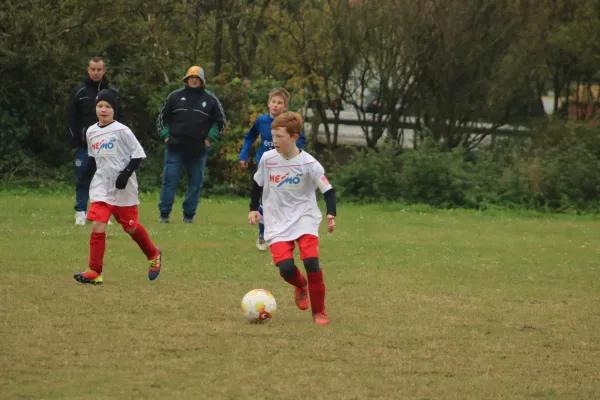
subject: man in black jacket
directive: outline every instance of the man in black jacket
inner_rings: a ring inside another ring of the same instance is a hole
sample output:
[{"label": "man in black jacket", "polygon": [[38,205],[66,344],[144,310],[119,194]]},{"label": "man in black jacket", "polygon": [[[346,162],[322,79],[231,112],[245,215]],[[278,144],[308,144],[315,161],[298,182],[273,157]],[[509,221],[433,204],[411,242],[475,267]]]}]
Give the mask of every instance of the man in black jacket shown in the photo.
[{"label": "man in black jacket", "polygon": [[160,215],[160,222],[166,223],[170,221],[170,216],[177,186],[180,178],[182,165],[187,169],[188,190],[183,205],[183,223],[192,223],[196,212],[204,179],[204,171],[208,153],[214,144],[218,142],[225,126],[225,115],[221,104],[216,96],[205,88],[204,70],[198,66],[191,66],[183,79],[185,87],[172,92],[165,101],[158,117],[157,126],[160,137],[166,144],[164,168],[163,173],[159,207]]},{"label": "man in black jacket", "polygon": [[[89,196],[89,183],[82,179],[87,168],[88,154],[86,135],[87,128],[98,121],[96,114],[95,100],[99,90],[108,89],[114,92],[120,104],[118,91],[110,85],[105,77],[106,69],[103,59],[99,57],[94,57],[89,62],[87,70],[88,74],[81,83],[73,88],[68,106],[68,131],[71,147],[74,153],[76,182],[75,224],[84,225],[86,221],[86,215]],[[114,120],[119,120],[119,106],[115,112]]]}]

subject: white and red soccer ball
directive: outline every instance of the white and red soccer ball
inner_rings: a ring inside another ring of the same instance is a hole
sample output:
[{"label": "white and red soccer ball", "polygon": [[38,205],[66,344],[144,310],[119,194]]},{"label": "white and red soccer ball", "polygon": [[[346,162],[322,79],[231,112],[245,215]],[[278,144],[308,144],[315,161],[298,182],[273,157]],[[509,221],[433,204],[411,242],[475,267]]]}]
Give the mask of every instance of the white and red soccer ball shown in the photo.
[{"label": "white and red soccer ball", "polygon": [[264,323],[270,321],[276,312],[276,301],[273,295],[269,291],[262,289],[253,289],[244,296],[241,303],[241,310],[245,318],[252,323]]}]

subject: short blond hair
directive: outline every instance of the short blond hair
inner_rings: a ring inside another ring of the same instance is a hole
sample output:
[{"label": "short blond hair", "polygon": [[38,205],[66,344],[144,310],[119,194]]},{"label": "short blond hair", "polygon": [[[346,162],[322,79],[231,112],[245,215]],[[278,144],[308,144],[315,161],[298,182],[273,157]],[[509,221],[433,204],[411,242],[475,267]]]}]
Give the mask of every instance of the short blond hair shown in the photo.
[{"label": "short blond hair", "polygon": [[292,136],[295,134],[300,135],[303,125],[303,118],[299,113],[295,112],[285,112],[275,118],[275,119],[271,126],[272,129],[285,128],[289,135]]},{"label": "short blond hair", "polygon": [[277,88],[270,91],[269,96],[269,101],[275,96],[279,96],[283,98],[284,100],[284,104],[287,106],[291,97],[288,91],[284,88]]}]

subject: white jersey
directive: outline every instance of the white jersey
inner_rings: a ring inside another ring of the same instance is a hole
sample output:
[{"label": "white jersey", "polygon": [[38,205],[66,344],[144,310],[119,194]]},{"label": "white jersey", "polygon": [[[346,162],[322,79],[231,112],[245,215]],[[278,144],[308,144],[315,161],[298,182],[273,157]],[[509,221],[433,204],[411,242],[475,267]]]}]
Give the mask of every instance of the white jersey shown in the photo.
[{"label": "white jersey", "polygon": [[254,180],[263,188],[262,201],[265,226],[265,241],[270,245],[277,242],[294,240],[305,234],[318,235],[318,229],[323,216],[318,206],[315,192],[317,188],[323,193],[332,188],[325,176],[323,167],[315,158],[303,150],[294,158],[286,160],[275,150],[271,150],[264,153],[259,163],[258,169],[254,176]]},{"label": "white jersey", "polygon": [[89,155],[95,158],[97,170],[90,184],[89,196],[91,202],[103,202],[117,206],[130,206],[139,204],[138,191],[138,186],[135,172],[131,175],[125,189],[121,190],[116,188],[116,180],[120,172],[126,168],[132,158],[146,158],[145,152],[131,130],[119,122],[115,121],[101,128],[97,123],[89,127],[86,133]]}]

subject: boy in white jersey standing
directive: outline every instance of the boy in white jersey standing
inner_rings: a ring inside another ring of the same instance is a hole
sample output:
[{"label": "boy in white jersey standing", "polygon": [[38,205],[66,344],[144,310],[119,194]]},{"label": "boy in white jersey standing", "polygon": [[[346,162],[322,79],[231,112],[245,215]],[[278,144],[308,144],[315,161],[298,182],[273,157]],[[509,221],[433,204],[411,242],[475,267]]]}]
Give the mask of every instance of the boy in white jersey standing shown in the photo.
[{"label": "boy in white jersey standing", "polygon": [[[328,231],[332,233],[335,227],[336,205],[335,193],[325,176],[323,167],[314,157],[297,147],[296,143],[299,139],[303,124],[302,115],[292,112],[285,112],[276,118],[272,125],[273,142],[275,149],[265,152],[260,161],[254,178],[248,222],[254,225],[259,221],[260,215],[258,209],[261,196],[264,211],[265,239],[268,245],[274,262],[278,268],[283,279],[295,287],[295,303],[302,310],[307,310],[310,304],[315,322],[323,325],[329,323],[325,308],[325,288],[322,271],[319,264],[318,243],[318,231],[322,216],[317,203],[315,192],[317,188],[323,193],[326,201]],[[296,266],[293,257],[294,243],[298,243],[301,258],[307,273],[307,279]]]},{"label": "boy in white jersey standing", "polygon": [[108,90],[103,90],[98,93],[95,103],[99,122],[89,127],[86,134],[89,158],[88,168],[82,179],[91,180],[89,193],[91,206],[86,218],[92,222],[92,230],[90,244],[89,270],[73,275],[78,282],[97,285],[102,283],[103,258],[106,244],[106,228],[111,214],[139,246],[149,261],[148,277],[151,281],[158,277],[161,267],[161,250],[152,243],[145,228],[138,222],[138,186],[135,171],[146,156],[143,149],[130,129],[126,126],[114,120],[115,111],[118,106],[118,101],[114,93]]}]

